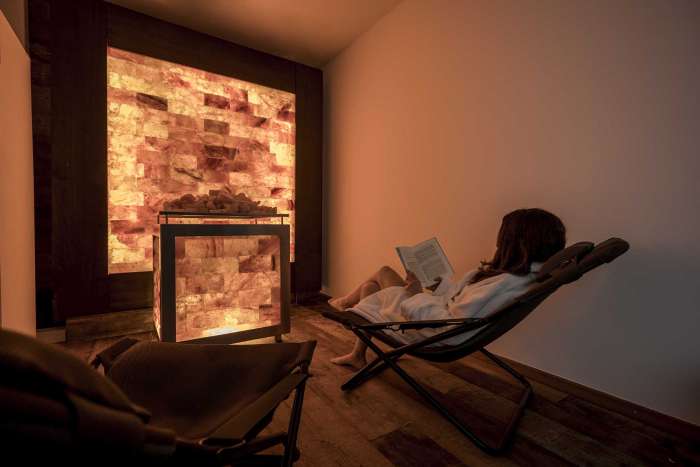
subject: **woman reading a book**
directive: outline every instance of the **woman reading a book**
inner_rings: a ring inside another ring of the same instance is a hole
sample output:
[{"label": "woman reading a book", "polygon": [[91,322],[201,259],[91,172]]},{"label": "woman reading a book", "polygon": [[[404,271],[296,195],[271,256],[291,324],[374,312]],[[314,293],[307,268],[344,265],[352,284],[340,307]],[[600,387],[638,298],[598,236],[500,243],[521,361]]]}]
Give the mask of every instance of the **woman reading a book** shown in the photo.
[{"label": "woman reading a book", "polygon": [[[436,278],[437,282],[425,292],[417,277],[410,270],[405,279],[388,266],[384,266],[348,295],[330,300],[329,304],[339,310],[350,310],[372,322],[432,320],[455,318],[480,318],[496,311],[510,300],[524,293],[534,280],[541,264],[558,251],[564,248],[566,239],[565,227],[558,217],[542,209],[519,209],[504,216],[497,239],[497,248],[493,258],[457,280],[447,277]],[[359,368],[366,364],[366,345],[357,339],[352,353],[330,360],[334,363]],[[423,329],[400,332],[388,331],[397,341],[408,343],[415,342],[444,331],[446,329]],[[456,345],[469,338],[472,334],[466,333],[433,345]]]}]

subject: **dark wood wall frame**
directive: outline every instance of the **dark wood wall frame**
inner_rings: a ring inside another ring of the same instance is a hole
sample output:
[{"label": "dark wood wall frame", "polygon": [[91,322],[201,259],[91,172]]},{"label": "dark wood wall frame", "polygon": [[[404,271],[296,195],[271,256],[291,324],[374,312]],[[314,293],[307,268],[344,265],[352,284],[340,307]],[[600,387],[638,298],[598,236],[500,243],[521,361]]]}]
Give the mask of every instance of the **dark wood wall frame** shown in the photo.
[{"label": "dark wood wall frame", "polygon": [[51,4],[52,57],[51,112],[52,181],[51,194],[52,210],[51,273],[54,311],[60,318],[108,311],[107,256],[107,201],[106,58],[106,36],[105,3],[87,0],[64,2],[53,0]]},{"label": "dark wood wall frame", "polygon": [[[49,43],[46,63],[31,64],[33,74],[51,66],[47,119],[51,131],[43,131],[50,174],[35,176],[35,191],[40,191],[50,177],[51,195],[41,199],[36,211],[37,236],[47,235],[51,237],[50,247],[42,248],[42,258],[51,264],[43,274],[37,267],[37,283],[43,285],[42,293],[53,298],[42,300],[37,311],[45,324],[49,315],[57,322],[70,317],[152,306],[152,273],[107,274],[106,45],[295,93],[297,110],[296,165],[296,215],[295,262],[291,269],[292,289],[298,299],[317,294],[321,286],[321,244],[322,76],[320,70],[234,44],[98,0],[29,0],[30,50],[33,36]],[[52,40],[47,42],[38,28],[49,26]],[[47,227],[38,216],[51,212],[51,223]],[[41,143],[35,130],[35,151]]]}]

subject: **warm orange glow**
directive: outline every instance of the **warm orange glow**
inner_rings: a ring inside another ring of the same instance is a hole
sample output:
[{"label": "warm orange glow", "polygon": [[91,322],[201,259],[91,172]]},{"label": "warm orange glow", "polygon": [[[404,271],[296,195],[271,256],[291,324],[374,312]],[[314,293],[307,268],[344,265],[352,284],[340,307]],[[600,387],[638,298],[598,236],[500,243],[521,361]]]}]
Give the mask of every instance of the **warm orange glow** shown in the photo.
[{"label": "warm orange glow", "polygon": [[[234,193],[243,193],[263,205],[277,208],[277,213],[289,213],[290,239],[294,239],[294,214],[295,98],[293,94],[116,49],[108,48],[108,159],[109,273],[149,271],[153,268],[152,234],[156,231],[156,216],[166,202],[188,193],[201,195],[227,187]],[[293,243],[289,255],[293,260]]]},{"label": "warm orange glow", "polygon": [[[176,341],[183,341],[280,324],[280,239],[275,236],[256,235],[252,236],[220,237],[175,237],[175,250]],[[157,313],[156,322],[160,321]]]}]

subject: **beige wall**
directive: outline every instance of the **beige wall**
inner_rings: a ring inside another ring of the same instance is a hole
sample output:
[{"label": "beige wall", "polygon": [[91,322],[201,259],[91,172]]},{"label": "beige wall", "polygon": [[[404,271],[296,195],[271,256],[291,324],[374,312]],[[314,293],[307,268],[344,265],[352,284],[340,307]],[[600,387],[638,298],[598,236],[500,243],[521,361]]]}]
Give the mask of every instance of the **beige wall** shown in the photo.
[{"label": "beige wall", "polygon": [[2,134],[0,145],[0,323],[2,328],[14,329],[31,335],[35,335],[34,232],[34,223],[30,78],[30,61],[20,42],[8,23],[3,13],[0,14],[0,127]]},{"label": "beige wall", "polygon": [[560,215],[568,226],[570,241],[600,240],[620,235],[633,245],[629,254],[560,291],[517,328],[489,348],[524,363],[694,423],[700,422],[700,169],[700,1],[481,1],[405,0],[326,67],[325,287],[332,296],[344,293],[383,263],[400,267],[393,248],[437,235],[458,271],[467,271],[492,254],[502,214],[519,207],[543,207]]}]

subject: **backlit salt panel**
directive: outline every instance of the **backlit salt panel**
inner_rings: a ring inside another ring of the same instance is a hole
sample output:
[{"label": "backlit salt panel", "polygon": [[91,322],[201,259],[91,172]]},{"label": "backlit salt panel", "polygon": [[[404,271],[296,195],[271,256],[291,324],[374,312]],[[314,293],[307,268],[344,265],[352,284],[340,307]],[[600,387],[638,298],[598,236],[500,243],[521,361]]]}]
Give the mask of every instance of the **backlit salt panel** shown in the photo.
[{"label": "backlit salt panel", "polygon": [[226,237],[205,236],[195,237],[175,237],[175,248],[176,341],[183,341],[276,325],[280,324],[280,285],[281,281],[280,264],[280,242],[277,236],[254,235]]},{"label": "backlit salt panel", "polygon": [[294,94],[109,47],[107,52],[108,90],[108,225],[109,273],[149,271],[153,268],[153,248],[151,236],[156,230],[156,216],[165,201],[177,198],[186,193],[201,194],[226,187],[235,192],[241,192],[264,205],[277,207],[279,213],[288,213],[290,226],[290,257],[293,261],[294,216],[295,100]]}]

